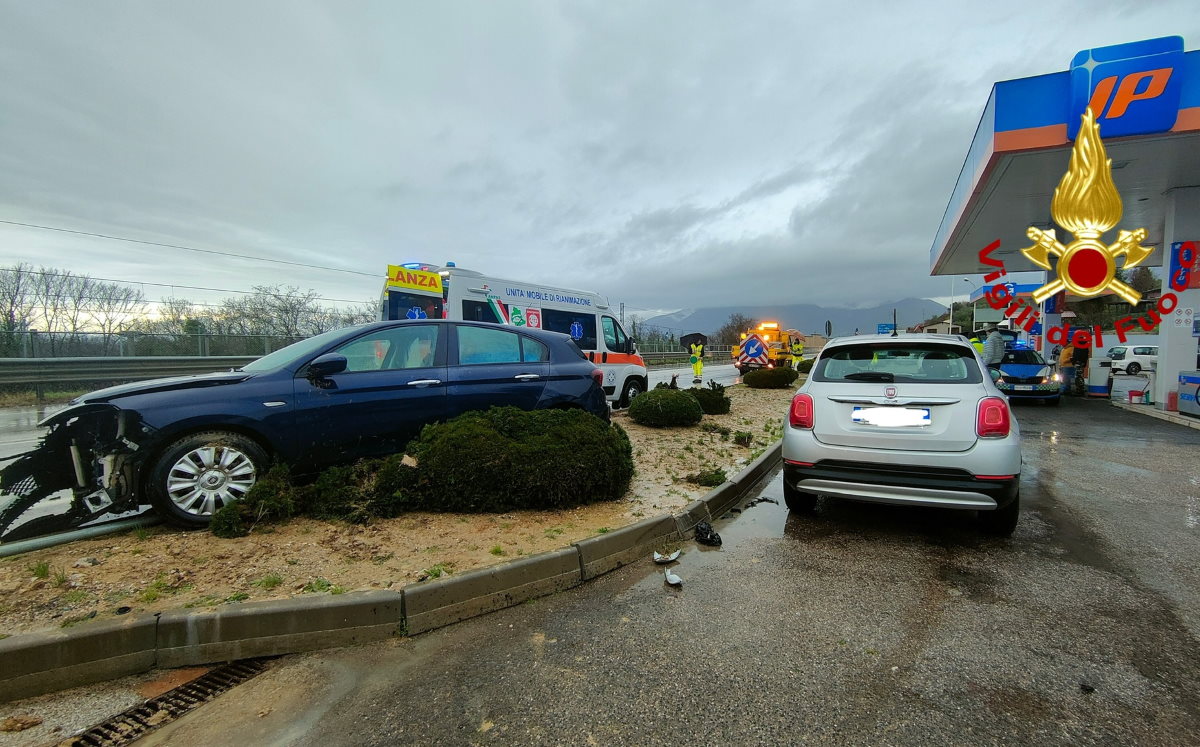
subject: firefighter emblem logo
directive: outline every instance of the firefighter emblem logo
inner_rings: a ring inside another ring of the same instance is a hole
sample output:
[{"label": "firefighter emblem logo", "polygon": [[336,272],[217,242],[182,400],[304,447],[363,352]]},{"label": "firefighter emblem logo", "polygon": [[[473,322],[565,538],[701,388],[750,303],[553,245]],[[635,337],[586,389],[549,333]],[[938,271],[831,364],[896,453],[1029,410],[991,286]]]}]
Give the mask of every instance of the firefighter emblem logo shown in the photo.
[{"label": "firefighter emblem logo", "polygon": [[1056,223],[1074,235],[1075,239],[1065,246],[1056,239],[1055,231],[1029,227],[1026,234],[1035,244],[1020,251],[1034,264],[1046,270],[1052,270],[1049,254],[1057,256],[1057,278],[1035,290],[1032,295],[1038,304],[1064,289],[1078,296],[1091,298],[1109,289],[1131,304],[1138,304],[1142,294],[1116,278],[1116,257],[1124,255],[1123,269],[1132,268],[1146,259],[1154,249],[1140,245],[1147,235],[1146,229],[1120,230],[1114,243],[1104,244],[1101,235],[1115,226],[1121,220],[1123,205],[1112,179],[1111,167],[1092,111],[1089,107],[1082,116],[1082,123],[1073,147],[1068,170],[1055,190],[1051,205],[1051,215]]}]

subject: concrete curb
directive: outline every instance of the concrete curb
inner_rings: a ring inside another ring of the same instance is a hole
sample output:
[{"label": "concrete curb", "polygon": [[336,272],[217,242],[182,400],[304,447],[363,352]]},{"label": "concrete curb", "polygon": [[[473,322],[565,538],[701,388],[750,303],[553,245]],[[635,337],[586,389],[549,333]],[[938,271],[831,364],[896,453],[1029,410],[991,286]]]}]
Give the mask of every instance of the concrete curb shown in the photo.
[{"label": "concrete curb", "polygon": [[677,531],[681,538],[685,538],[698,523],[710,521],[711,517],[708,505],[704,500],[697,500],[685,507],[682,513],[675,514],[676,525]]},{"label": "concrete curb", "polygon": [[581,571],[577,550],[573,547],[539,554],[501,565],[480,569],[442,580],[407,586],[404,590],[404,609],[405,631],[412,635],[514,605],[528,600],[574,587],[581,583]]},{"label": "concrete curb", "polygon": [[332,595],[319,595],[224,606],[207,612],[172,611],[160,614],[156,634],[156,666],[169,668],[343,646],[386,639],[399,630],[403,620],[404,594],[391,591],[369,591]]},{"label": "concrete curb", "polygon": [[202,612],[176,611],[94,623],[59,631],[18,635],[0,641],[0,703],[135,674],[157,667],[167,668],[344,646],[381,640],[397,634],[416,634],[576,586],[650,554],[656,544],[682,539],[700,522],[722,516],[780,462],[782,444],[778,441],[737,475],[677,513],[652,518],[552,551],[436,581],[410,585],[399,591],[372,591],[333,595],[307,595],[289,599],[244,603]]},{"label": "concrete curb", "polygon": [[781,459],[782,441],[777,441],[755,460],[728,481],[712,491],[702,499],[707,505],[711,518],[719,518],[739,501],[765,475],[776,466]]},{"label": "concrete curb", "polygon": [[99,682],[149,670],[155,665],[157,617],[152,615],[141,615],[132,618],[100,622],[58,631],[18,635],[0,641],[0,660],[3,664],[0,680],[0,702],[39,695],[61,689]]},{"label": "concrete curb", "polygon": [[608,533],[573,543],[578,552],[579,564],[583,580],[589,580],[629,563],[640,556],[649,554],[655,545],[680,538],[675,517],[670,514],[658,517],[647,519]]},{"label": "concrete curb", "polygon": [[1180,413],[1157,410],[1153,405],[1133,404],[1111,401],[1112,405],[1120,409],[1141,414],[1168,422],[1194,429],[1200,429],[1200,420]]}]

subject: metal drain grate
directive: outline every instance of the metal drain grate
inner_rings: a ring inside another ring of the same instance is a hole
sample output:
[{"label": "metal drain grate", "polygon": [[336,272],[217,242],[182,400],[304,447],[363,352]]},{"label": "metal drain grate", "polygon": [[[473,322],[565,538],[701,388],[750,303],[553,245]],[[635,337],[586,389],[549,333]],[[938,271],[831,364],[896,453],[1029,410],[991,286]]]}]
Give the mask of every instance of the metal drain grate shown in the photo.
[{"label": "metal drain grate", "polygon": [[75,747],[110,747],[129,744],[162,725],[176,719],[206,702],[268,669],[270,658],[242,660],[221,666],[191,681],[116,715],[72,738],[68,743]]}]

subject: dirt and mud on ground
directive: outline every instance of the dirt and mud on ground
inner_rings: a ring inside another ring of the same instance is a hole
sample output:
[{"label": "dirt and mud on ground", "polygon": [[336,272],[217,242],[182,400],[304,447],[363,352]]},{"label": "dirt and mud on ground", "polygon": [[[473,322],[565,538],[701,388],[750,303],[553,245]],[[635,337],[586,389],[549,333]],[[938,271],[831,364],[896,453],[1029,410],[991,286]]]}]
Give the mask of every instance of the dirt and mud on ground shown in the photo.
[{"label": "dirt and mud on ground", "polygon": [[[687,476],[716,467],[733,475],[779,436],[792,390],[753,390],[739,384],[726,390],[734,402],[730,415],[705,415],[702,427],[655,429],[636,425],[621,411],[613,419],[627,429],[633,444],[636,474],[625,500],[554,512],[513,512],[501,514],[451,514],[415,513],[366,525],[299,519],[234,540],[219,539],[206,532],[188,532],[160,526],[73,543],[0,560],[0,637],[38,630],[55,629],[126,614],[185,608],[207,608],[244,601],[281,598],[306,593],[338,593],[355,590],[395,588],[447,573],[457,573],[569,545],[575,541],[683,507],[711,489],[687,482]],[[750,447],[734,444],[739,430],[754,436]]]}]

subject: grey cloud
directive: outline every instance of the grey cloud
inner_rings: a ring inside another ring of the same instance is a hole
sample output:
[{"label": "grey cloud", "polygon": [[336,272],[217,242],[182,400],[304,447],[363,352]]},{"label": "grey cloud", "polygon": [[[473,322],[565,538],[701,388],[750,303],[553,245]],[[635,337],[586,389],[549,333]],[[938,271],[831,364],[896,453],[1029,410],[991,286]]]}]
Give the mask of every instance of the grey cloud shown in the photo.
[{"label": "grey cloud", "polygon": [[[1107,0],[1079,18],[1079,4],[1026,0],[990,6],[933,0],[850,9],[835,4],[615,2],[416,4],[266,0],[262,2],[63,4],[0,0],[0,68],[6,72],[0,98],[0,217],[381,273],[390,261],[450,259],[482,271],[596,290],[645,309],[795,298],[853,305],[904,295],[945,295],[946,280],[928,278],[927,252],[993,80],[1064,69],[1074,49],[1176,32],[1200,40],[1200,23],[1187,0],[1137,5]],[[32,260],[104,277],[233,288],[283,280],[335,298],[372,298],[380,280],[229,258],[218,262],[185,253],[0,227],[0,263]]]}]

